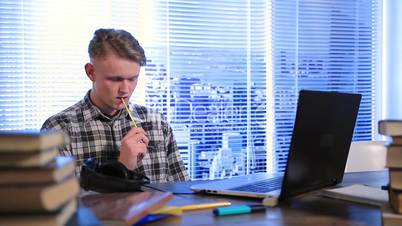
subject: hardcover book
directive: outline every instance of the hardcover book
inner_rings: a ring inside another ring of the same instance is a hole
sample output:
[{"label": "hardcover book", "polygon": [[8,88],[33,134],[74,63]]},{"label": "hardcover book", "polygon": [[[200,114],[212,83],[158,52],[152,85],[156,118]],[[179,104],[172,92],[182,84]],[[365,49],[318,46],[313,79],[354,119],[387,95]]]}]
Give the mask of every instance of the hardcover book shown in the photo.
[{"label": "hardcover book", "polygon": [[402,147],[402,136],[392,136],[391,139],[391,144],[394,145],[401,145]]},{"label": "hardcover book", "polygon": [[402,145],[392,145],[394,144],[386,146],[387,150],[386,157],[386,167],[391,168],[398,168],[402,169]]},{"label": "hardcover book", "polygon": [[59,154],[59,152],[57,148],[53,148],[45,151],[32,152],[26,153],[21,153],[16,151],[16,153],[2,153],[1,152],[0,157],[2,161],[0,161],[0,167],[34,167],[46,165],[48,163]]},{"label": "hardcover book", "polygon": [[53,148],[58,146],[67,142],[67,138],[65,136],[62,132],[52,130],[44,131],[31,131],[0,131],[0,153],[6,153],[29,152],[36,152]]},{"label": "hardcover book", "polygon": [[402,168],[389,168],[389,183],[391,188],[394,189],[398,190],[402,190]]},{"label": "hardcover book", "polygon": [[4,185],[0,186],[0,212],[28,212],[53,211],[77,196],[80,190],[78,179],[75,177],[70,177],[58,183],[42,184],[20,185]]},{"label": "hardcover book", "polygon": [[394,212],[401,213],[402,213],[402,195],[401,191],[397,190],[391,188],[390,190],[389,188],[389,198],[392,209],[393,207]]},{"label": "hardcover book", "polygon": [[402,136],[402,120],[393,120],[387,119],[389,120],[380,120],[378,123],[378,129],[380,134],[390,136]]},{"label": "hardcover book", "polygon": [[128,225],[132,225],[154,211],[159,209],[165,205],[172,197],[172,193],[168,192],[153,192],[149,191],[149,192],[116,193],[94,194],[84,196],[80,199],[84,205],[90,208],[99,219],[111,222],[112,223],[122,223]]},{"label": "hardcover book", "polygon": [[76,166],[74,158],[70,157],[58,156],[52,160],[47,164],[43,166],[33,167],[16,167],[0,168],[0,186],[9,185],[25,185],[29,186],[33,184],[37,184],[56,183],[61,181],[75,173],[75,166]]},{"label": "hardcover book", "polygon": [[64,226],[71,218],[75,212],[77,208],[77,201],[74,199],[64,205],[60,208],[54,211],[38,213],[26,213],[22,214],[18,213],[14,213],[0,214],[0,225],[11,226],[28,226],[26,225],[33,226]]},{"label": "hardcover book", "polygon": [[385,205],[381,207],[382,213],[382,225],[385,226],[398,226],[402,225],[402,214],[395,213],[391,207],[392,206],[386,205]]}]

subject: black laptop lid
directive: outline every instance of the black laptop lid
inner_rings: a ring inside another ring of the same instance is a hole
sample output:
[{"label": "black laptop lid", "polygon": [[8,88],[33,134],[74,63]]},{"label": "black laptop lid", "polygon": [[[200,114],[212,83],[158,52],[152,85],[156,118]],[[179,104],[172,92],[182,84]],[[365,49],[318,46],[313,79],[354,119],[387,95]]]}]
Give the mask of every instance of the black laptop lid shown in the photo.
[{"label": "black laptop lid", "polygon": [[342,182],[345,167],[357,117],[361,98],[361,94],[300,90],[299,97],[293,133],[283,183],[280,199],[285,199],[295,195],[329,186]]}]

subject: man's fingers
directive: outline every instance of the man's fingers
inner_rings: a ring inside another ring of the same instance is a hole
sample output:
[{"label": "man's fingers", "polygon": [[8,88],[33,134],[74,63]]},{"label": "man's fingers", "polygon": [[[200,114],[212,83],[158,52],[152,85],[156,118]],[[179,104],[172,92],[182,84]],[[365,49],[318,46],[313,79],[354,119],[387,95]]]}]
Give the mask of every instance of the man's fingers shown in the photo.
[{"label": "man's fingers", "polygon": [[142,134],[147,135],[144,129],[140,127],[136,128],[133,128],[129,130],[129,131],[125,136],[125,137],[129,137],[134,136],[137,134]]},{"label": "man's fingers", "polygon": [[148,147],[149,140],[147,136],[143,134],[140,134],[137,140],[137,142],[146,144]]},{"label": "man's fingers", "polygon": [[147,146],[149,141],[146,133],[143,129],[144,128],[133,128],[124,136],[122,140],[124,140],[127,142],[131,142],[133,139],[135,142],[136,143],[141,143],[141,142],[146,144]]},{"label": "man's fingers", "polygon": [[137,156],[137,161],[141,161],[144,157],[144,154],[143,153],[139,153]]}]

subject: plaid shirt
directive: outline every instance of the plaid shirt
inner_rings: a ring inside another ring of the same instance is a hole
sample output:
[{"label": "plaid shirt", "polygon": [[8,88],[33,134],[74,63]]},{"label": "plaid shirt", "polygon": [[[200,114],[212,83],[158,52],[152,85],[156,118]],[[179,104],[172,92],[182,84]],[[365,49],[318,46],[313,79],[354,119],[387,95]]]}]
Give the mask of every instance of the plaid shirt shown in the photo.
[{"label": "plaid shirt", "polygon": [[[46,120],[42,127],[42,130],[51,128],[64,131],[70,137],[70,142],[60,147],[60,151],[61,155],[71,155],[75,157],[77,161],[77,173],[85,160],[89,158],[94,158],[99,163],[118,159],[121,142],[122,138],[128,133],[132,126],[128,113],[122,109],[117,115],[111,118],[105,115],[95,106],[91,102],[88,91],[84,99],[72,106]],[[172,129],[168,123],[162,115],[145,107],[137,105],[129,105],[137,125],[146,131],[149,141],[148,150],[142,161],[138,162],[138,167],[133,171],[136,173],[144,173],[152,182],[183,181],[189,180],[189,177],[179,153]]]}]

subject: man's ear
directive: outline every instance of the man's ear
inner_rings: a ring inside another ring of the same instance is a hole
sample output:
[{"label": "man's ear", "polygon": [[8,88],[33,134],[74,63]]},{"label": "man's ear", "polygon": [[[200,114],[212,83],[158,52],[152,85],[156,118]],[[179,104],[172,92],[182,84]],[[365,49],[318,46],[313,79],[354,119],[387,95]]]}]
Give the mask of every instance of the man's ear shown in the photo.
[{"label": "man's ear", "polygon": [[86,63],[85,66],[85,70],[88,77],[91,81],[95,81],[94,68],[93,64],[89,63]]}]

